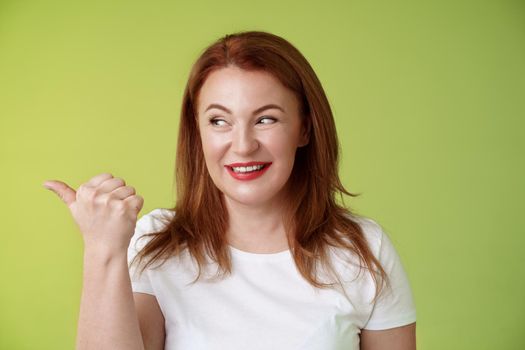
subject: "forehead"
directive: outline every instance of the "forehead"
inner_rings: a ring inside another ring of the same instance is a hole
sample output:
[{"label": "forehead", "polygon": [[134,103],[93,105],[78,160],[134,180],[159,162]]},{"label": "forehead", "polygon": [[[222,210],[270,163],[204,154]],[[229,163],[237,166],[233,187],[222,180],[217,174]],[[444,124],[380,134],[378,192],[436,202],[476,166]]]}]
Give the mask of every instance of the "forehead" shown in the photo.
[{"label": "forehead", "polygon": [[226,68],[222,68],[209,74],[202,87],[199,93],[198,104],[198,112],[202,114],[209,104],[214,103],[218,103],[231,109],[241,111],[245,109],[251,110],[265,104],[274,103],[283,107],[286,111],[293,110],[297,107],[295,95],[292,91],[288,89],[274,76],[268,72],[260,71],[247,71],[234,66],[231,66]]}]

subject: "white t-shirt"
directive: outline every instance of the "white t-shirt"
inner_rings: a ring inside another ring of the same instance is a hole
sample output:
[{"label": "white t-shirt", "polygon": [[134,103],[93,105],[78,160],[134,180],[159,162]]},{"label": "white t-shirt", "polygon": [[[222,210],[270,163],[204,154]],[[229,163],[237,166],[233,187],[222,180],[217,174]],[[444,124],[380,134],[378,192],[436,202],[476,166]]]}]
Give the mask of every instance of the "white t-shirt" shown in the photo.
[{"label": "white t-shirt", "polygon": [[[364,232],[374,254],[378,258],[391,280],[392,288],[384,291],[375,305],[370,304],[375,292],[375,285],[369,273],[365,270],[359,275],[357,265],[339,263],[336,268],[341,274],[346,293],[339,290],[314,288],[299,273],[289,250],[270,254],[258,254],[242,251],[230,246],[233,268],[232,275],[211,283],[203,279],[191,285],[196,276],[197,267],[186,251],[178,258],[173,257],[160,267],[156,261],[139,276],[136,263],[129,269],[133,292],[147,293],[156,297],[165,319],[165,350],[244,350],[248,349],[297,350],[359,350],[359,334],[361,329],[378,330],[406,325],[416,321],[416,312],[410,285],[400,259],[388,236],[375,221],[362,217],[356,217]],[[140,248],[144,246],[147,239],[136,240],[140,235],[162,229],[174,214],[170,209],[158,208],[144,215],[138,221],[128,251],[128,264]],[[207,273],[203,268],[204,278],[212,276],[217,269]]]}]

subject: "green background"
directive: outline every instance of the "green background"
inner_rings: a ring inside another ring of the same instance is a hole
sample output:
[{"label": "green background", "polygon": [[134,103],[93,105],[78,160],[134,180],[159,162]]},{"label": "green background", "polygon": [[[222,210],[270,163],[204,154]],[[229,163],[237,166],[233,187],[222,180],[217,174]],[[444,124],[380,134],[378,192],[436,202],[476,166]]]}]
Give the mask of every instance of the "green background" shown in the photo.
[{"label": "green background", "polygon": [[522,1],[413,0],[355,1],[173,1],[0,1],[0,135],[2,218],[0,253],[0,349],[74,349],[82,278],[82,240],[66,206],[41,184],[48,179],[60,179],[75,188],[103,171],[123,178],[146,199],[141,215],[157,207],[172,207],[174,200],[172,183],[178,122],[183,90],[191,65],[203,48],[220,36],[240,30],[266,30],[282,36],[296,45],[314,67],[327,93],[335,115],[342,149],[341,178],[349,190],[363,195],[345,200],[351,208],[380,222],[391,237],[409,274],[417,309],[417,349],[525,349],[525,231],[520,220],[524,218],[525,6]]}]

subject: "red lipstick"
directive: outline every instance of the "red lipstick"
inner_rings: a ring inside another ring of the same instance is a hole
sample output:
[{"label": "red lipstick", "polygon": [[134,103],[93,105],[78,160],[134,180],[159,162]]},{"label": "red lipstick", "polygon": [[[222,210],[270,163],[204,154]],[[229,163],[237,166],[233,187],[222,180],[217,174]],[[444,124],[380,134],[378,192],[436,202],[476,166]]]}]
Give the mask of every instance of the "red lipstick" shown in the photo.
[{"label": "red lipstick", "polygon": [[[245,163],[233,163],[225,165],[226,169],[233,178],[243,181],[248,180],[252,180],[261,176],[265,173],[272,163],[270,162],[249,162]],[[255,166],[258,165],[265,165],[262,169],[244,173],[239,172],[235,172],[232,167],[242,167]]]}]

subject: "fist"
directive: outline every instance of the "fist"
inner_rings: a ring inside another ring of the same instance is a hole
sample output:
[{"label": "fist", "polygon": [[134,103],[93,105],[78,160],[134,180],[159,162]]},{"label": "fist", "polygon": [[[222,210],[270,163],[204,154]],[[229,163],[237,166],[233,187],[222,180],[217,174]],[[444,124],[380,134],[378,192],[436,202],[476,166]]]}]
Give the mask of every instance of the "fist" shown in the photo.
[{"label": "fist", "polygon": [[138,215],[143,205],[143,198],[135,193],[135,188],[126,185],[123,179],[114,177],[108,173],[103,173],[92,178],[87,182],[81,185],[76,191],[65,183],[60,181],[49,180],[44,183],[44,187],[54,192],[67,205],[73,218],[80,230],[86,247],[97,249],[103,249],[107,252],[118,254],[127,251],[131,238],[134,233]]}]

